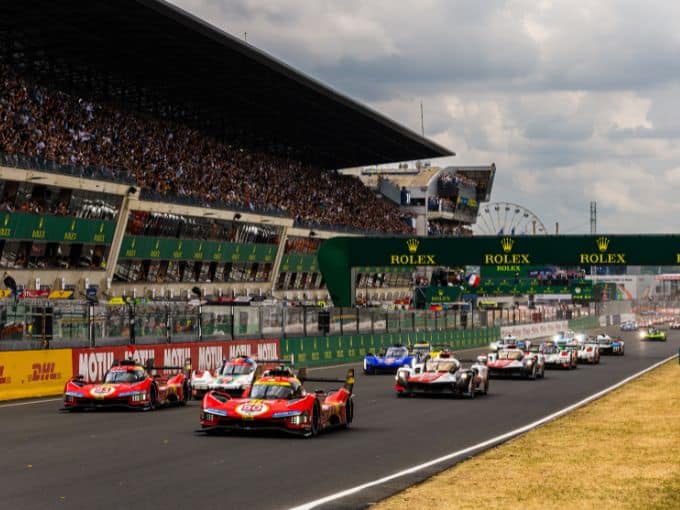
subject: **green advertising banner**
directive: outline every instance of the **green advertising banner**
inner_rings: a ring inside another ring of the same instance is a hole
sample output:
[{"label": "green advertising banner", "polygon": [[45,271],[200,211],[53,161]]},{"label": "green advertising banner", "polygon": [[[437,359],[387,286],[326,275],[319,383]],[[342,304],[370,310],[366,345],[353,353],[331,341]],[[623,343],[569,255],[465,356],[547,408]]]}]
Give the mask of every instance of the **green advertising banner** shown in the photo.
[{"label": "green advertising banner", "polygon": [[28,240],[50,242],[68,242],[77,243],[108,244],[112,242],[115,226],[115,221],[94,220],[50,215],[44,215],[16,212],[10,213],[0,213],[0,239]]},{"label": "green advertising banner", "polygon": [[[367,352],[378,354],[393,344],[410,345],[422,342],[446,345],[454,351],[487,347],[490,343],[499,339],[501,334],[499,327],[412,332],[371,334],[339,335],[308,337],[284,338],[280,340],[282,358],[288,358],[293,355],[297,366],[326,365],[362,361]],[[568,320],[569,329],[581,331],[600,327],[597,315]]]},{"label": "green advertising banner", "polygon": [[487,279],[481,281],[480,285],[472,291],[478,295],[495,296],[522,295],[533,294],[533,295],[550,294],[570,294],[576,299],[583,301],[588,301],[593,299],[593,285],[592,281],[583,279],[565,281],[563,285],[547,285],[535,279]]},{"label": "green advertising banner", "polygon": [[680,235],[580,235],[576,236],[485,236],[438,238],[426,237],[400,238],[365,237],[337,237],[324,241],[318,253],[319,264],[335,306],[351,306],[353,301],[351,272],[352,268],[370,266],[387,266],[394,268],[409,266],[438,266],[459,267],[468,265],[479,266],[495,266],[497,273],[499,266],[508,266],[521,274],[525,268],[538,265],[559,265],[567,267],[649,265],[655,266],[680,264]]},{"label": "green advertising banner", "polygon": [[119,256],[120,259],[182,260],[227,262],[242,263],[254,262],[261,263],[273,263],[277,249],[277,245],[255,244],[242,244],[211,241],[191,240],[183,240],[137,236],[124,236]]},{"label": "green advertising banner", "polygon": [[283,256],[279,271],[282,272],[302,272],[313,273],[319,271],[317,259],[316,255],[296,253],[290,253]]},{"label": "green advertising banner", "polygon": [[422,342],[427,342],[433,344],[444,344],[453,350],[467,349],[485,347],[500,337],[500,328],[494,327],[465,330],[451,330],[393,333],[319,336],[315,337],[285,338],[280,341],[282,358],[287,358],[294,354],[295,363],[300,366],[323,365],[361,361],[367,352],[371,352],[376,354],[395,344],[410,345]]}]

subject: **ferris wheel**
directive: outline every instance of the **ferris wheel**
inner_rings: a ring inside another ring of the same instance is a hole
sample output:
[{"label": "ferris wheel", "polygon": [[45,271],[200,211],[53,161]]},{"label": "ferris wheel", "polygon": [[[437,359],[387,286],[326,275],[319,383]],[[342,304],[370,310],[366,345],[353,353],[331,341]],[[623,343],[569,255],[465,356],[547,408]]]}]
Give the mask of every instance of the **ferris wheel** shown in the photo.
[{"label": "ferris wheel", "polygon": [[528,209],[524,207],[513,203],[505,202],[493,202],[480,206],[476,222],[473,226],[473,235],[546,235],[547,231],[544,224],[538,216]]}]

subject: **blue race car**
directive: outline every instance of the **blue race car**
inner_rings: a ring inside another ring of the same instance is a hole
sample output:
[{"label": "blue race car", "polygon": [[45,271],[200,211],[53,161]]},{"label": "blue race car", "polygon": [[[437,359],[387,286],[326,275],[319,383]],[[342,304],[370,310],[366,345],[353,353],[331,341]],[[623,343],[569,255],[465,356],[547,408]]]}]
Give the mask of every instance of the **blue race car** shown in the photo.
[{"label": "blue race car", "polygon": [[406,346],[400,345],[395,345],[387,348],[386,352],[376,356],[374,353],[367,353],[364,359],[364,373],[367,375],[373,375],[377,373],[390,373],[395,374],[399,368],[405,365],[411,365],[415,355],[410,354]]},{"label": "blue race car", "polygon": [[633,321],[626,321],[621,324],[620,329],[622,331],[636,331],[638,330],[638,326],[637,322]]}]

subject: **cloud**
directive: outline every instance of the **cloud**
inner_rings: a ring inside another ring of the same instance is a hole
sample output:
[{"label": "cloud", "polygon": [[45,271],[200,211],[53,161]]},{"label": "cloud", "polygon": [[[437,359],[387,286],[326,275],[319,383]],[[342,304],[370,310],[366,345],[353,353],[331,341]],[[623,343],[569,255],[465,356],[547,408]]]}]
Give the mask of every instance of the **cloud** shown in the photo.
[{"label": "cloud", "polygon": [[420,133],[420,100],[424,106],[426,135],[454,150],[458,157],[442,160],[441,164],[487,164],[495,161],[498,170],[492,200],[515,202],[531,208],[552,231],[557,220],[563,231],[588,232],[588,202],[598,201],[599,230],[611,232],[665,232],[678,229],[671,220],[679,211],[675,196],[680,182],[680,42],[676,21],[680,16],[680,4],[665,1],[599,0],[582,4],[560,0],[490,0],[483,2],[440,0],[276,0],[174,0],[174,3],[240,38],[247,33],[248,42],[415,130]]}]

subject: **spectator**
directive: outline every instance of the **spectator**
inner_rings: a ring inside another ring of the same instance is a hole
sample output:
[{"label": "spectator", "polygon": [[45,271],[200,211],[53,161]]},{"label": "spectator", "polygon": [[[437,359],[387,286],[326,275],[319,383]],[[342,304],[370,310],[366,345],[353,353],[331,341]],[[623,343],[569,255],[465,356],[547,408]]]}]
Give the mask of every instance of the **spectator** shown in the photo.
[{"label": "spectator", "polygon": [[[220,204],[257,211],[282,211],[304,224],[346,227],[357,230],[412,234],[414,229],[408,223],[409,217],[401,215],[396,205],[378,198],[355,177],[342,175],[334,171],[324,171],[299,161],[220,142],[178,121],[133,114],[98,101],[72,96],[32,82],[6,63],[0,62],[0,152],[33,157],[79,168],[84,176],[94,167],[106,169],[106,174],[115,177],[131,176],[141,188],[160,197],[190,198],[205,205]],[[41,212],[41,206],[37,202],[26,205],[26,212]]]}]

